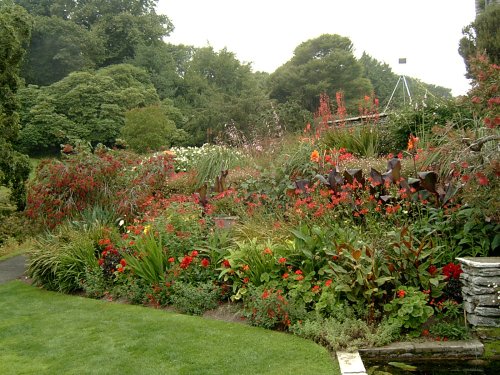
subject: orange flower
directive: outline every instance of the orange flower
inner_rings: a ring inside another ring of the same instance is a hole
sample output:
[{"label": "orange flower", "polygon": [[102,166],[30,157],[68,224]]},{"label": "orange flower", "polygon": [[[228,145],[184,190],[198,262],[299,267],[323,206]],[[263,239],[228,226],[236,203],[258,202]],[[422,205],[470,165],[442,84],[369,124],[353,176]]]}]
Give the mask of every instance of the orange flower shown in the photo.
[{"label": "orange flower", "polygon": [[268,247],[266,247],[263,252],[263,254],[271,255],[273,254],[271,249]]},{"label": "orange flower", "polygon": [[316,150],[315,150],[311,153],[310,160],[314,162],[319,162],[320,158],[319,152]]},{"label": "orange flower", "polygon": [[407,149],[409,152],[418,150],[417,149],[417,147],[419,140],[419,138],[414,136],[411,133],[410,136],[408,140],[408,144]]}]

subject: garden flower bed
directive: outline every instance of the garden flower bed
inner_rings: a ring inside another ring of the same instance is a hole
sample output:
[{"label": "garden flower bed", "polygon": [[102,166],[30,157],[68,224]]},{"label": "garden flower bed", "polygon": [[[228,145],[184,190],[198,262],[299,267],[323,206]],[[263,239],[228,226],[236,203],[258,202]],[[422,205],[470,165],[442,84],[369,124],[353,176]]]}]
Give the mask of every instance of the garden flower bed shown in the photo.
[{"label": "garden flower bed", "polygon": [[[327,97],[323,95],[315,124],[305,126],[304,133],[260,153],[224,146],[169,150],[142,158],[125,151],[80,148],[60,161],[42,162],[29,189],[27,212],[34,222],[54,229],[50,235],[39,238],[30,256],[29,274],[37,285],[63,292],[83,291],[92,298],[125,299],[131,303],[174,307],[180,312],[199,315],[227,301],[239,302],[246,321],[253,325],[288,332],[319,342],[332,350],[385,345],[396,340],[411,338],[450,340],[471,337],[463,317],[459,256],[495,256],[500,244],[498,209],[498,156],[492,143],[499,131],[494,127],[477,125],[475,129],[444,124],[434,129],[417,129],[403,135],[406,146],[385,157],[376,150],[380,141],[376,122],[358,125],[364,129],[356,132],[335,121]],[[217,224],[219,214],[238,216],[238,223],[228,228]],[[463,144],[461,136],[475,131],[482,136],[468,146]],[[401,138],[401,127],[392,134]],[[483,115],[492,116],[490,109]]]}]

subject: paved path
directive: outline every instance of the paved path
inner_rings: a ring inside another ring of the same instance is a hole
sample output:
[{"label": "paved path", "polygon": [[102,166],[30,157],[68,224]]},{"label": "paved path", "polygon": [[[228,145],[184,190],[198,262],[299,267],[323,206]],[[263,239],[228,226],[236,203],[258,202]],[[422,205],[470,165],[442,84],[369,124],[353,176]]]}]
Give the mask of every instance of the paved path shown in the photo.
[{"label": "paved path", "polygon": [[8,282],[12,280],[19,279],[24,275],[26,268],[27,257],[24,255],[19,255],[4,261],[0,261],[0,284]]}]

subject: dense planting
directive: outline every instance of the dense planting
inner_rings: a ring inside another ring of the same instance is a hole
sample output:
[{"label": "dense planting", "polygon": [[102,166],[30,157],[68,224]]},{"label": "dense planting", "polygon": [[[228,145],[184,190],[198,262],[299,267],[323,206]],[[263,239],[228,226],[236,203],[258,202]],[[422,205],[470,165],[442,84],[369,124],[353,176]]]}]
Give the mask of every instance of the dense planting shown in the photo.
[{"label": "dense planting", "polygon": [[[115,299],[156,306],[171,306],[188,314],[201,314],[226,302],[234,302],[250,324],[290,332],[315,340],[332,349],[366,345],[381,345],[405,335],[444,339],[465,337],[468,333],[460,322],[461,296],[459,290],[460,266],[454,262],[457,256],[488,256],[497,253],[500,239],[495,195],[498,190],[498,161],[486,143],[476,151],[464,145],[450,167],[432,157],[449,145],[443,144],[439,128],[434,133],[410,134],[405,150],[376,160],[361,156],[349,143],[340,149],[331,145],[332,134],[349,131],[345,124],[333,121],[344,113],[332,114],[325,94],[314,125],[307,124],[301,139],[294,138],[273,149],[273,156],[226,147],[179,148],[143,157],[128,152],[100,148],[92,152],[86,148],[66,149],[64,159],[41,163],[30,189],[27,211],[34,221],[54,228],[51,236],[39,240],[32,255],[29,271],[36,284],[60,291],[84,290],[89,297]],[[489,121],[478,127],[483,138],[497,136]],[[237,225],[224,225],[220,215],[238,216]],[[374,133],[380,130],[375,116],[373,122],[358,126],[370,126]],[[482,196],[494,207],[483,208]],[[497,110],[488,104],[487,115]],[[457,126],[455,132],[468,131]]]}]

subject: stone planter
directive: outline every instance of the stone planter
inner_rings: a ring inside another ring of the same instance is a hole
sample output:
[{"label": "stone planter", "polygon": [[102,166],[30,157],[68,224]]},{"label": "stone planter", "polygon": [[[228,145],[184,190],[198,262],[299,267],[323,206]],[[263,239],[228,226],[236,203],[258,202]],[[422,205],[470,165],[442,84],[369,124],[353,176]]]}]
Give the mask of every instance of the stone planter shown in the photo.
[{"label": "stone planter", "polygon": [[239,218],[238,216],[224,216],[220,215],[222,216],[216,216],[212,219],[214,219],[215,226],[220,229],[231,229],[238,222]]},{"label": "stone planter", "polygon": [[500,257],[466,257],[464,258],[457,258],[461,265],[463,272],[460,277],[462,284],[462,292],[464,303],[464,308],[468,322],[474,326],[500,327]]}]

